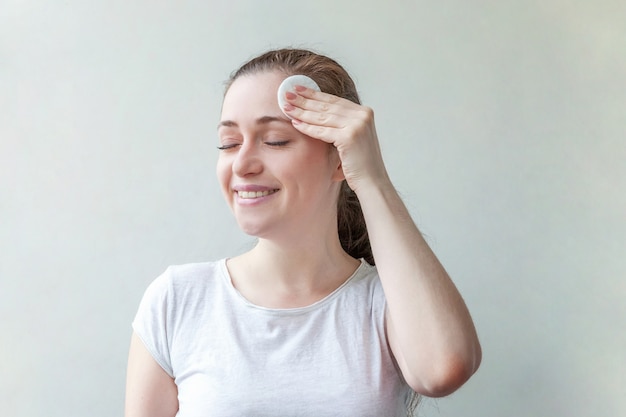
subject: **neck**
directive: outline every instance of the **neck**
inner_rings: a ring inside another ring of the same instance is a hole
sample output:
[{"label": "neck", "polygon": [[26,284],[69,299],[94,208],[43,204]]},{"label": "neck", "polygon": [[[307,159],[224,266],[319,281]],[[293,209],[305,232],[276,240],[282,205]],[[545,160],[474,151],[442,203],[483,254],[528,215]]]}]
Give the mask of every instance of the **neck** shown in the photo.
[{"label": "neck", "polygon": [[277,280],[295,284],[299,281],[309,281],[313,283],[319,280],[321,275],[331,274],[335,271],[340,270],[348,265],[355,265],[355,260],[345,253],[337,239],[324,244],[308,245],[302,242],[297,246],[283,246],[267,240],[260,240],[256,246],[249,254],[256,266],[266,270],[272,271]]},{"label": "neck", "polygon": [[270,240],[260,239],[257,245],[250,251],[228,261],[228,267],[234,284],[244,297],[255,304],[269,307],[284,308],[308,305],[330,294],[351,276],[359,265],[359,261],[351,257],[342,249],[338,238],[322,241],[311,239],[302,239],[294,245],[282,245]]}]

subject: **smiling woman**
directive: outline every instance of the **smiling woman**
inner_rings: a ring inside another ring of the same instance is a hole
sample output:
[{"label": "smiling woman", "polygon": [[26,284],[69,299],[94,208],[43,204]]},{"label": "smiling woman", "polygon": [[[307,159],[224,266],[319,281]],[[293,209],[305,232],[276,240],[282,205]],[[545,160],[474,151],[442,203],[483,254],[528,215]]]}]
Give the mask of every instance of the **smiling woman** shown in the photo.
[{"label": "smiling woman", "polygon": [[[148,287],[134,321],[127,380],[126,416],[338,416],[405,416],[411,414],[419,395],[440,396],[453,392],[471,376],[480,364],[481,351],[470,315],[458,291],[417,229],[390,181],[380,153],[372,110],[360,105],[354,84],[344,69],[332,59],[309,51],[287,49],[270,51],[244,64],[231,78],[225,95],[218,130],[220,154],[216,170],[223,194],[241,229],[259,240],[251,251],[219,261],[171,267]],[[309,76],[320,86],[321,92],[302,86],[284,94],[285,105],[279,106],[276,92],[284,79],[294,73]]]},{"label": "smiling woman", "polygon": [[[222,105],[222,121],[218,130],[221,152],[217,165],[217,173],[224,196],[243,231],[254,236],[282,241],[303,241],[298,236],[306,236],[311,228],[320,232],[320,237],[329,235],[336,226],[336,201],[343,175],[340,161],[336,152],[331,152],[332,145],[309,137],[295,129],[290,120],[282,112],[277,103],[276,92],[285,75],[277,71],[240,76],[230,87]],[[257,198],[249,198],[251,192],[262,194]]]}]

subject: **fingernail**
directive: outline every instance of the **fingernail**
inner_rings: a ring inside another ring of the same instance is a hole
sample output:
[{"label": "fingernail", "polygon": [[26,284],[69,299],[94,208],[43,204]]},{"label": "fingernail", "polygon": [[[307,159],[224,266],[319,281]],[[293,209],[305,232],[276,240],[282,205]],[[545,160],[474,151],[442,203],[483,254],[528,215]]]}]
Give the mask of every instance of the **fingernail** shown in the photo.
[{"label": "fingernail", "polygon": [[296,98],[298,96],[294,93],[289,91],[285,93],[285,97],[289,100],[292,100]]},{"label": "fingernail", "polygon": [[295,109],[296,108],[292,105],[288,103],[284,105],[283,108],[286,111],[291,111]]},{"label": "fingernail", "polygon": [[297,91],[300,92],[307,90],[305,86],[297,85],[293,88]]}]

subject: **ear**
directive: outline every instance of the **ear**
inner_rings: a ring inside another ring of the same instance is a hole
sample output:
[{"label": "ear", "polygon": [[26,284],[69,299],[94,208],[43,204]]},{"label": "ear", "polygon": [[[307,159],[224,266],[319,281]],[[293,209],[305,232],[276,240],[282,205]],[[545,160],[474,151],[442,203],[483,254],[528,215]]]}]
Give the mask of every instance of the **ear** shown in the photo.
[{"label": "ear", "polygon": [[332,164],[336,167],[332,175],[332,180],[336,182],[340,182],[344,180],[345,179],[345,175],[344,174],[341,160],[336,149],[333,149],[331,158]]},{"label": "ear", "polygon": [[340,182],[344,180],[345,179],[345,175],[344,175],[341,163],[339,163],[337,168],[334,173],[332,179],[334,180],[332,181]]}]

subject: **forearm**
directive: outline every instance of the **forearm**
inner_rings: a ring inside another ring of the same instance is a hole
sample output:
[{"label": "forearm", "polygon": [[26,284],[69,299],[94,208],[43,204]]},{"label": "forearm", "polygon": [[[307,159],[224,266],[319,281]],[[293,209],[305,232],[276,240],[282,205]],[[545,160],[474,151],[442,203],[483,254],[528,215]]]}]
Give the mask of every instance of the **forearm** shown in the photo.
[{"label": "forearm", "polygon": [[396,356],[400,356],[404,363],[403,372],[408,373],[415,379],[427,379],[442,372],[461,372],[465,379],[475,371],[480,361],[480,348],[473,323],[464,301],[447,273],[422,236],[401,199],[389,181],[385,181],[380,185],[370,186],[358,194],[367,225],[374,256],[388,304],[388,324],[391,323],[392,347]]}]

